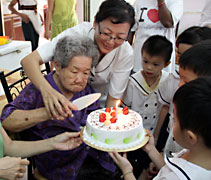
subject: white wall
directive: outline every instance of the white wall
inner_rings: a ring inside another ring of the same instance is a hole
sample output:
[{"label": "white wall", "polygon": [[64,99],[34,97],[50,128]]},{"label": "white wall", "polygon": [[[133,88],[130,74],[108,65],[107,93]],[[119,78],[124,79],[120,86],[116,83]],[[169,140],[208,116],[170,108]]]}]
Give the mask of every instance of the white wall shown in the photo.
[{"label": "white wall", "polygon": [[77,6],[76,11],[78,19],[78,20],[79,23],[83,22],[83,13],[84,15],[83,11],[84,7],[83,9],[83,0],[77,0]]},{"label": "white wall", "polygon": [[191,26],[196,25],[200,24],[199,23],[200,18],[202,9],[204,5],[205,1],[206,0],[183,0],[184,2],[184,12],[182,17],[180,21],[179,32],[179,33]]},{"label": "white wall", "polygon": [[94,17],[96,14],[99,8],[99,7],[104,0],[90,0],[90,22],[92,22],[93,24],[94,18]]}]

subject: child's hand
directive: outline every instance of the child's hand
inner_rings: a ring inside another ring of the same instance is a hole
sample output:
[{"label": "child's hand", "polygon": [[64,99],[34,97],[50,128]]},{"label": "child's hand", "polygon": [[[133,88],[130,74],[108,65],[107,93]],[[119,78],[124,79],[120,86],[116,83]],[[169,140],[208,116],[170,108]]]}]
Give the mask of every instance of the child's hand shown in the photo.
[{"label": "child's hand", "polygon": [[80,132],[74,133],[66,132],[64,133],[63,133],[52,138],[51,137],[52,144],[54,148],[54,149],[59,150],[71,150],[79,146],[82,142],[81,138],[80,137]]},{"label": "child's hand", "polygon": [[128,172],[132,172],[133,168],[131,164],[130,163],[127,158],[126,153],[122,154],[124,155],[122,156],[117,152],[112,152],[108,154],[110,155],[110,156],[122,171],[123,173],[124,174]]},{"label": "child's hand", "polygon": [[151,150],[155,148],[154,139],[152,132],[148,130],[146,130],[149,137],[149,140],[145,146],[143,146],[143,150],[148,154]]}]

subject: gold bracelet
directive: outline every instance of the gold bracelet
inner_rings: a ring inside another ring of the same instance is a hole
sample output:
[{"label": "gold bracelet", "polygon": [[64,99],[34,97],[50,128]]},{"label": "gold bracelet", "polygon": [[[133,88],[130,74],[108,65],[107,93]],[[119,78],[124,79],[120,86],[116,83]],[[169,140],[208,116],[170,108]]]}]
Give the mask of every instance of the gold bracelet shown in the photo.
[{"label": "gold bracelet", "polygon": [[129,172],[122,174],[120,178],[122,178],[128,174],[133,173],[133,171],[129,171]]}]

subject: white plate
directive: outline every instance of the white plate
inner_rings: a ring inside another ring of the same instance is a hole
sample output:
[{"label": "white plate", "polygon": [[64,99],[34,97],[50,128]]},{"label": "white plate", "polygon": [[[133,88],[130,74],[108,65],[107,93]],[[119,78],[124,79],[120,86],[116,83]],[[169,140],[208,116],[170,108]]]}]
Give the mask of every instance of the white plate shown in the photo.
[{"label": "white plate", "polygon": [[94,94],[90,94],[79,98],[73,101],[72,103],[77,106],[78,110],[79,110],[83,109],[87,107],[99,99],[101,95],[101,93],[92,93]]}]

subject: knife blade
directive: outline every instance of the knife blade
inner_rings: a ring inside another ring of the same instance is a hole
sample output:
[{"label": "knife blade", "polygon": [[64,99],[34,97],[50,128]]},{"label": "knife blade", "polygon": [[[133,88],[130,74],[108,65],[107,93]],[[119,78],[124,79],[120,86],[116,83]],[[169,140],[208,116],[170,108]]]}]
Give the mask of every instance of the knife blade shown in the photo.
[{"label": "knife blade", "polygon": [[99,99],[101,95],[101,93],[94,93],[92,94],[86,95],[74,100],[75,101],[72,101],[73,104],[77,106],[78,110],[81,110],[87,107]]}]

